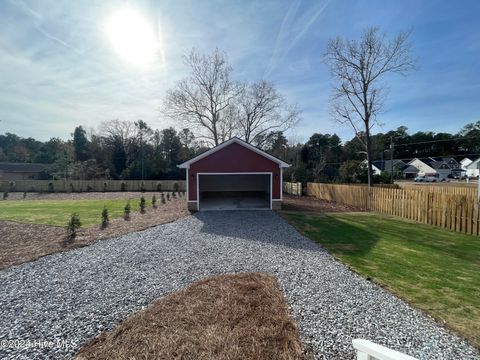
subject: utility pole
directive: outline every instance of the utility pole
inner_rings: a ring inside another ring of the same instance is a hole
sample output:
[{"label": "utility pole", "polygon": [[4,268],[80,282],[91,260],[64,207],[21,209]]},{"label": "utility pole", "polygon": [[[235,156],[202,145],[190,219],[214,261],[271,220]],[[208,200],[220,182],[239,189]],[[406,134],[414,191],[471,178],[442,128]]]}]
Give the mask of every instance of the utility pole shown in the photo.
[{"label": "utility pole", "polygon": [[141,179],[143,182],[144,178],[144,154],[143,137],[143,130],[140,130],[140,135],[141,153]]},{"label": "utility pole", "polygon": [[[478,203],[477,206],[480,206],[480,174],[477,178],[477,199]],[[479,174],[480,172],[480,162],[477,163],[477,167],[479,170]]]},{"label": "utility pole", "polygon": [[394,169],[393,162],[394,144],[393,140],[393,136],[391,136],[390,140],[390,149],[391,171],[390,173],[391,177],[391,184],[395,183],[394,182],[394,178],[393,169]]}]

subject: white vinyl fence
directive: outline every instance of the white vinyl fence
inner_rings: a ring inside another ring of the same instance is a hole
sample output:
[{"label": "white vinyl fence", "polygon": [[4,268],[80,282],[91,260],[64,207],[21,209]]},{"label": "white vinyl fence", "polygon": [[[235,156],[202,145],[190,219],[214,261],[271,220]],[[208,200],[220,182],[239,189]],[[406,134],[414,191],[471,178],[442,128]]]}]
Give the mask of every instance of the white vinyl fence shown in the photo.
[{"label": "white vinyl fence", "polygon": [[367,340],[361,339],[354,339],[353,342],[353,346],[357,352],[357,360],[418,360],[415,358],[410,356],[388,348],[377,344]]},{"label": "white vinyl fence", "polygon": [[291,182],[283,182],[283,191],[284,193],[293,195],[300,196],[302,195],[302,183],[300,182],[293,183]]}]

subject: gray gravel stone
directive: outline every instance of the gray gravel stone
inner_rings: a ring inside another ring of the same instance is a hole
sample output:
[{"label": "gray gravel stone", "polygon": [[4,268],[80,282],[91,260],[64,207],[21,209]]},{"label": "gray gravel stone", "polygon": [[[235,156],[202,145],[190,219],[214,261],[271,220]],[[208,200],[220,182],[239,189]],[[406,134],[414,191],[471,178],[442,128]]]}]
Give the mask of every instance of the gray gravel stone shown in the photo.
[{"label": "gray gravel stone", "polygon": [[193,281],[217,274],[250,271],[265,271],[277,277],[285,293],[293,315],[299,324],[304,341],[318,359],[354,359],[351,339],[365,338],[422,359],[480,359],[479,352],[463,340],[447,331],[385,290],[360,277],[335,260],[320,247],[301,235],[274,212],[265,211],[249,212],[245,211],[201,213],[144,231],[96,243],[91,246],[53,255],[0,272],[0,359],[69,358],[89,339],[108,329],[130,314],[144,308],[154,299],[184,287]]}]

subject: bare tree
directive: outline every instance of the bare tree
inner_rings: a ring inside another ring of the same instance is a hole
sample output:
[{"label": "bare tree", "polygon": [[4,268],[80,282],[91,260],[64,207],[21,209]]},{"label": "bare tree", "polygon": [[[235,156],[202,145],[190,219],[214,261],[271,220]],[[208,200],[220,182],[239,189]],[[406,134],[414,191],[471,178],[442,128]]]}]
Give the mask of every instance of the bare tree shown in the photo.
[{"label": "bare tree", "polygon": [[291,128],[298,122],[300,113],[295,104],[292,106],[287,103],[285,98],[278,92],[273,83],[262,80],[245,86],[244,90],[239,98],[238,109],[236,114],[239,134],[246,142],[250,143],[255,142],[258,146],[262,146],[262,142],[267,138],[266,135],[273,131],[285,131]]},{"label": "bare tree", "polygon": [[229,110],[233,100],[240,94],[241,86],[231,78],[232,69],[228,62],[225,54],[216,49],[211,55],[202,55],[193,50],[183,59],[190,70],[189,76],[177,83],[174,89],[168,91],[165,101],[164,110],[167,116],[185,122],[187,126],[199,130],[202,134],[199,138],[204,138],[217,145],[231,135],[233,131]]},{"label": "bare tree", "polygon": [[374,27],[365,29],[359,41],[355,40],[348,41],[337,38],[329,41],[325,55],[325,60],[335,81],[332,97],[332,112],[336,120],[343,124],[347,124],[353,128],[357,137],[366,150],[368,167],[368,185],[373,187],[372,154],[372,147],[370,135],[372,128],[377,122],[377,117],[382,109],[385,97],[385,90],[384,81],[386,75],[394,73],[404,75],[415,67],[415,62],[411,55],[411,47],[408,41],[411,32],[401,32],[390,40],[380,33],[378,28]]},{"label": "bare tree", "polygon": [[116,120],[103,121],[100,123],[99,130],[100,135],[104,137],[110,144],[116,143],[120,145],[125,151],[128,155],[130,153],[134,143],[133,139],[137,137],[137,128],[134,122],[115,119]]}]

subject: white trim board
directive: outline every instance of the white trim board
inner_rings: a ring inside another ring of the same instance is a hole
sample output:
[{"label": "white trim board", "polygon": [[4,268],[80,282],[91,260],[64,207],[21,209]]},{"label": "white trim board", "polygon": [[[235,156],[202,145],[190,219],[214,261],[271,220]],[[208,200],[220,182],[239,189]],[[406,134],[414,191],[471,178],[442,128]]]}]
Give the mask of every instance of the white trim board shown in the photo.
[{"label": "white trim board", "polygon": [[[271,172],[229,172],[217,173],[209,172],[207,173],[201,172],[197,173],[196,174],[196,183],[197,201],[196,199],[197,205],[197,210],[200,211],[199,192],[199,176],[202,175],[270,175],[270,206],[269,208],[271,211],[272,207],[272,200],[281,200],[279,199],[273,199],[273,193],[272,195],[273,187],[273,173]],[[191,202],[196,202],[194,201],[188,201]],[[244,210],[246,209],[241,209]]]},{"label": "white trim board", "polygon": [[289,167],[291,165],[273,156],[238,138],[234,137],[203,153],[181,164],[176,166],[180,168],[184,168],[188,169],[192,163],[194,163],[218,151],[231,144],[236,143],[276,163],[278,163],[281,168],[285,167]]}]

